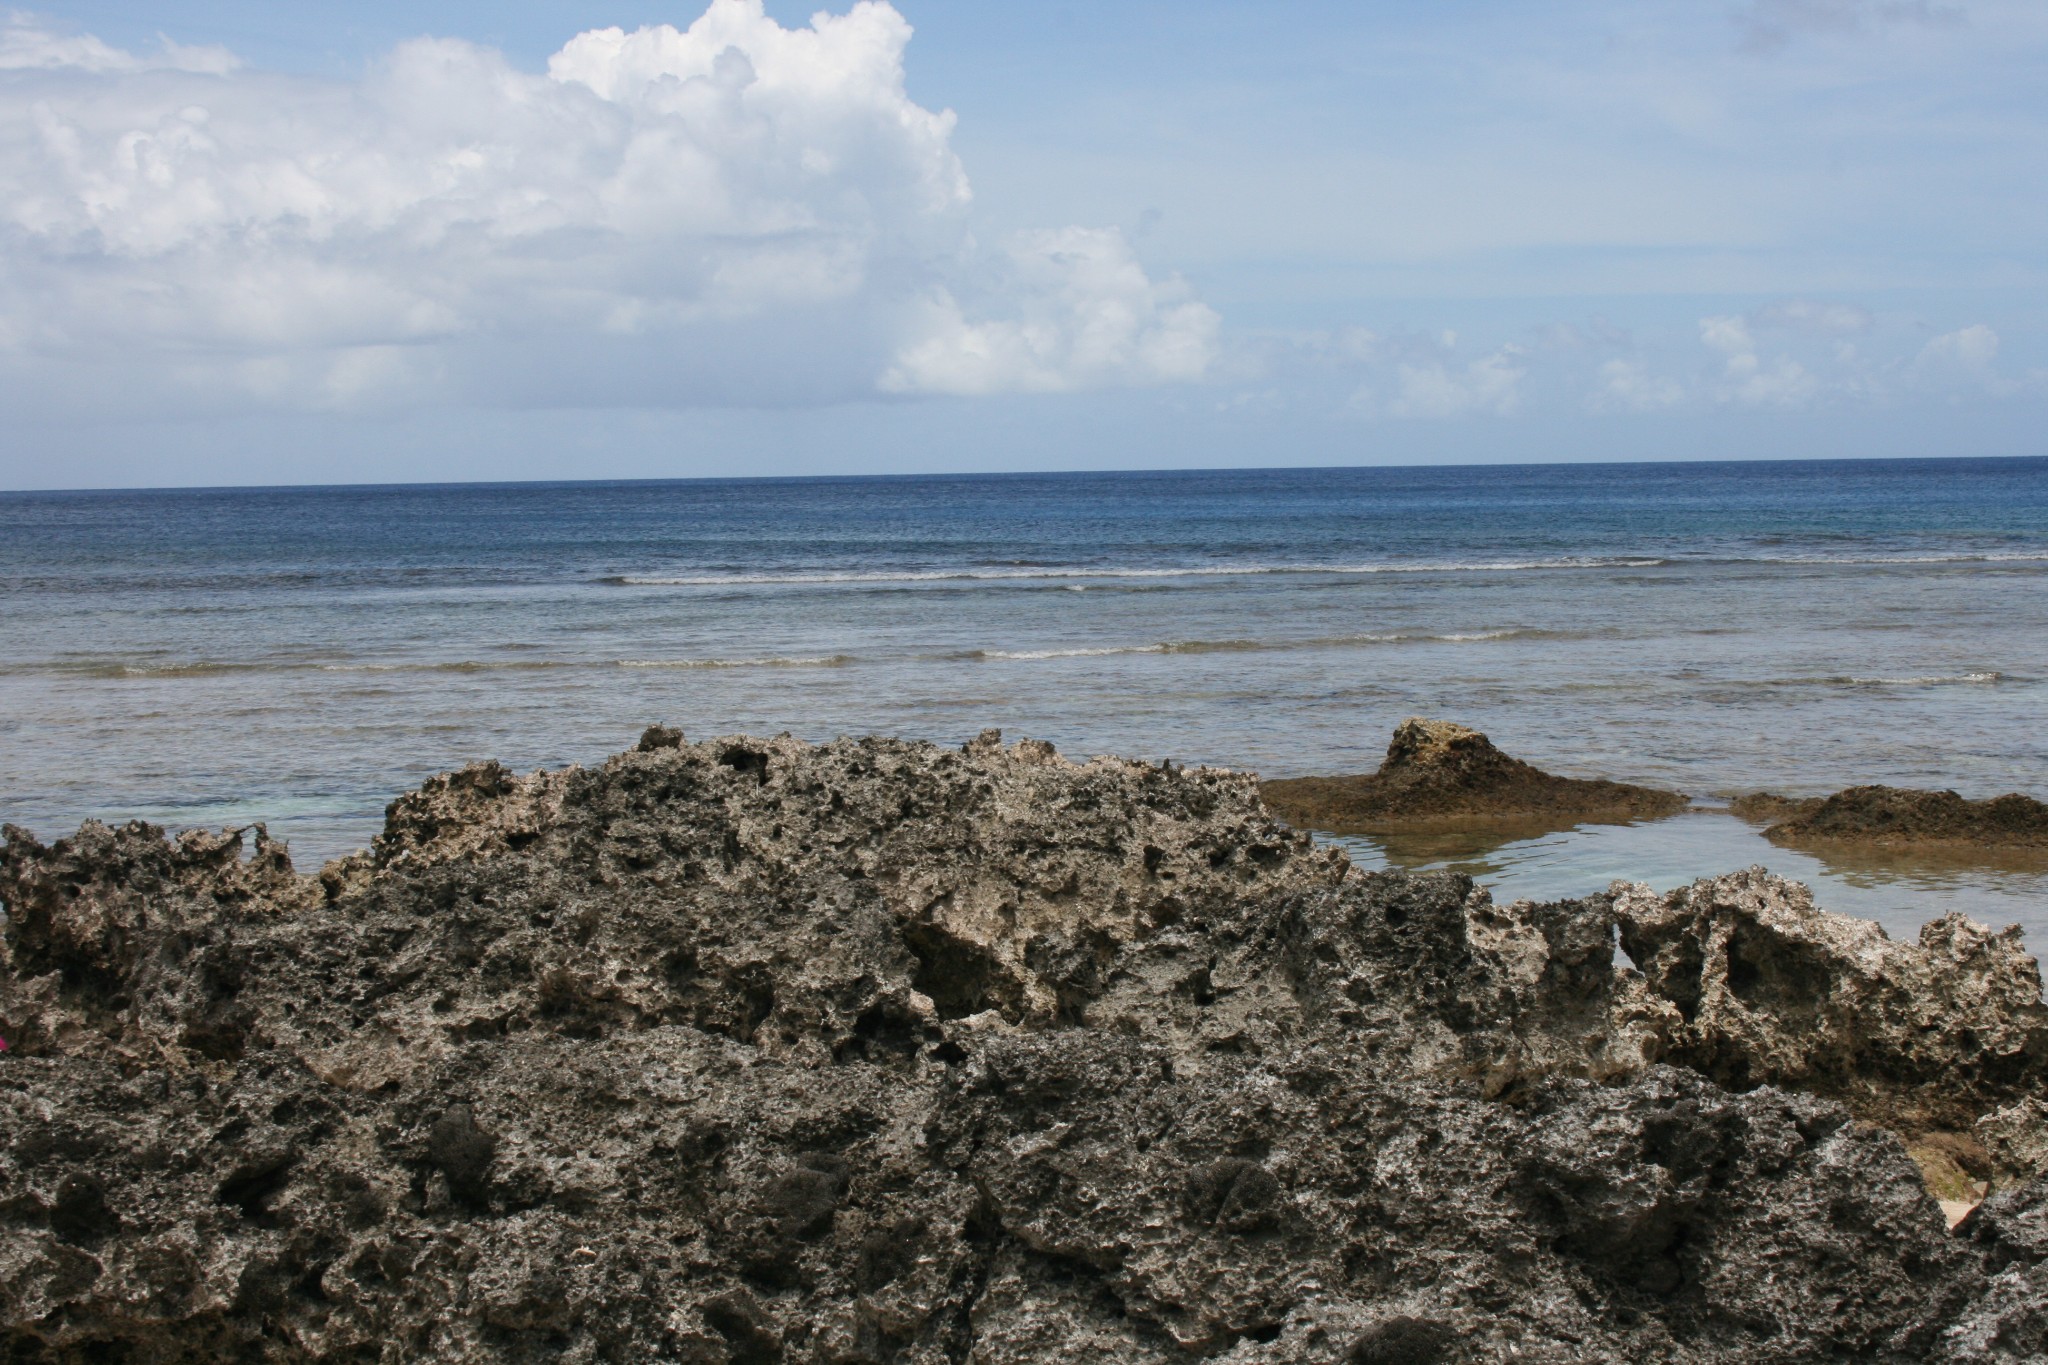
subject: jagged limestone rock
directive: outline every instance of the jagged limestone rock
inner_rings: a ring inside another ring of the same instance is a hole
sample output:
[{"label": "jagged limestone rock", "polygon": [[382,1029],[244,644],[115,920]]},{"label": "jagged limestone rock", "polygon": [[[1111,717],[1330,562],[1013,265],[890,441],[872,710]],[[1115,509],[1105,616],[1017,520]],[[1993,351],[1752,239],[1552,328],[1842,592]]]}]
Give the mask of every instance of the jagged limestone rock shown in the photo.
[{"label": "jagged limestone rock", "polygon": [[525,777],[480,764],[398,800],[372,850],[301,878],[274,844],[92,825],[48,848],[11,829],[0,864],[7,923],[0,988],[0,1333],[8,1359],[834,1362],[1907,1361],[2013,1339],[2043,1296],[1985,1209],[1951,1237],[1899,1140],[1829,1100],[1769,1085],[1736,1093],[1661,1059],[1695,1045],[1663,974],[1614,967],[1617,899],[1497,907],[1462,877],[1363,873],[1268,816],[1249,776],[1101,761],[1074,766],[1041,744],[726,739],[692,744],[669,732],[597,768]]},{"label": "jagged limestone rock", "polygon": [[1730,1087],[1786,1085],[1840,1100],[1861,1117],[1907,1134],[1931,1130],[1966,1131],[1980,1117],[2048,1079],[2048,1017],[2038,966],[2024,950],[2017,926],[1994,933],[1955,913],[1924,925],[1917,943],[1894,942],[1874,923],[1820,910],[1805,887],[1752,867],[1661,895],[1643,884],[1622,885],[1611,895],[1622,948],[1643,971],[1652,994],[1674,1004],[1683,1022],[1670,1033],[1667,1057]]}]

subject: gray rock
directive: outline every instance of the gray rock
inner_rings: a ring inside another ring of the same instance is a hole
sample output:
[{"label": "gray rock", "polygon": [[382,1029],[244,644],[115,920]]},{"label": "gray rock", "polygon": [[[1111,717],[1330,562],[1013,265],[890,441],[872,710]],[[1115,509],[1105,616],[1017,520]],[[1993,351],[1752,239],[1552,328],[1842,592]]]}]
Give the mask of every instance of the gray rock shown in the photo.
[{"label": "gray rock", "polygon": [[2048,1176],[2048,1097],[2031,1093],[1978,1119],[1974,1129],[1995,1169],[2019,1179],[2031,1179]]},{"label": "gray rock", "polygon": [[1665,1056],[1730,1087],[1783,1084],[1841,1100],[1862,1118],[1899,1131],[1966,1130],[1987,1112],[2038,1090],[2048,1071],[2048,1013],[2037,963],[2024,952],[2017,926],[1995,933],[1955,913],[1923,926],[1917,944],[1894,942],[1875,924],[1817,909],[1807,889],[1754,868],[1659,895],[1643,884],[1619,886],[1611,898],[1623,948],[1644,971],[1650,991],[1678,1009]]},{"label": "gray rock", "polygon": [[[691,744],[666,731],[595,770],[521,776],[479,764],[397,800],[372,850],[301,878],[275,843],[92,825],[48,848],[11,828],[0,861],[0,1019],[13,1050],[0,1057],[0,1337],[7,1360],[1130,1361],[1912,1361],[2035,1340],[2044,1300],[2028,1187],[1997,1196],[1951,1237],[1898,1139],[1828,1099],[1703,1064],[1684,974],[1654,948],[1687,934],[1628,897],[1498,908],[1462,877],[1366,874],[1268,817],[1247,775],[1060,759],[1049,747],[730,739]],[[1612,966],[1616,931],[1636,934],[1649,974]],[[1798,1085],[1828,1089],[1818,1052]],[[2012,1103],[1985,1075],[1971,1095]]]}]

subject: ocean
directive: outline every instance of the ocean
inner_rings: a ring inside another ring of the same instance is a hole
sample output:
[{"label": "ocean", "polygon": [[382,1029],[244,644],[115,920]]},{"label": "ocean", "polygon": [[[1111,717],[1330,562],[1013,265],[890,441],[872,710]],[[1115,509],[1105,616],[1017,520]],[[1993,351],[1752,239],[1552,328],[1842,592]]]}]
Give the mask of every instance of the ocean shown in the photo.
[{"label": "ocean", "polygon": [[1362,864],[1461,867],[1507,896],[1583,895],[1620,876],[1665,886],[1756,862],[1811,882],[1822,905],[1879,919],[1898,935],[1951,908],[2048,940],[2048,870],[1907,859],[1828,860],[1777,849],[1715,804],[1751,789],[1813,795],[1864,782],[2048,796],[2048,460],[1958,460],[1341,469],[0,494],[0,817],[53,839],[88,817],[207,827],[265,821],[305,869],[368,842],[390,797],[438,771],[489,756],[521,769],[600,761],[659,720],[691,733],[894,734],[956,744],[987,727],[1050,740],[1071,757],[1108,753],[1293,775],[1371,770],[1400,719],[1417,714],[1463,721],[1546,770],[1674,787],[1700,798],[1698,809],[1657,824],[1583,829],[1503,846],[1345,839]]}]

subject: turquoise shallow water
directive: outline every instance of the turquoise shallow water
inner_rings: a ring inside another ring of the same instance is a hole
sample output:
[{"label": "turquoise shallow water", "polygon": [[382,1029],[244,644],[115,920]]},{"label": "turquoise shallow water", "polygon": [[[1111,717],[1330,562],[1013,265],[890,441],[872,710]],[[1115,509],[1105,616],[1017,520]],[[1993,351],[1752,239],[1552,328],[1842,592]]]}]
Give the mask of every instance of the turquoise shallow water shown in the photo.
[{"label": "turquoise shallow water", "polygon": [[[1485,728],[1505,750],[1557,772],[1653,783],[1706,797],[1761,788],[1806,795],[1866,781],[1955,788],[1973,797],[2048,785],[2048,460],[1394,469],[0,495],[0,816],[51,838],[89,817],[213,825],[265,820],[307,865],[366,842],[388,798],[434,772],[486,755],[524,768],[601,760],[659,719],[694,732],[894,733],[956,743],[989,726],[1049,739],[1071,754],[1111,752],[1288,774],[1369,770],[1403,716],[1437,715]],[[1815,880],[1824,904],[1878,916],[1901,932],[1949,907],[2048,933],[2048,881],[2028,869],[1843,867],[1774,849],[1730,816],[1689,815],[1648,827],[1592,829],[1456,858],[1506,894],[1581,894],[1617,875],[1668,884],[1754,862]],[[1357,844],[1360,859],[1443,860]]]}]

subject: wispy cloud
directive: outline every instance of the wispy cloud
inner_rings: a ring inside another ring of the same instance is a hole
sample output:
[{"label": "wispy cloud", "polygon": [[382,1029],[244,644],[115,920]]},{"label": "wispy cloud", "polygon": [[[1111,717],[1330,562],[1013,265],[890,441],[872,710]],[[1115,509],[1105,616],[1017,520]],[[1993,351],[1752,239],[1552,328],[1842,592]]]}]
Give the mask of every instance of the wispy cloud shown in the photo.
[{"label": "wispy cloud", "polygon": [[135,53],[118,49],[89,34],[67,33],[38,22],[32,14],[11,11],[0,19],[0,71],[69,70],[102,74],[166,71],[224,75],[239,69],[242,63],[227,49],[216,46],[186,46],[162,37],[157,53]]},{"label": "wispy cloud", "polygon": [[1734,15],[1743,50],[1759,53],[1780,50],[1802,34],[1850,35],[1881,27],[1905,24],[1950,27],[1967,22],[1963,7],[1934,0],[1751,0]]},{"label": "wispy cloud", "polygon": [[1755,325],[1823,335],[1846,335],[1869,331],[1875,318],[1867,309],[1854,304],[1806,299],[1789,299],[1766,305],[1748,315]]}]

